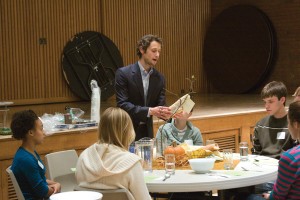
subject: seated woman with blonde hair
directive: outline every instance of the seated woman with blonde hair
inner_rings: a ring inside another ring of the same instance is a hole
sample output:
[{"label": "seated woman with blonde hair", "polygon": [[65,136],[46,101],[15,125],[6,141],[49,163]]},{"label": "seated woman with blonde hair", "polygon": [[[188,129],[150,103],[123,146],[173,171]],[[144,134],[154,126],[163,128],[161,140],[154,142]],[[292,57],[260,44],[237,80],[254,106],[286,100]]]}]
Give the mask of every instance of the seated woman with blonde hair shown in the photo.
[{"label": "seated woman with blonde hair", "polygon": [[125,111],[120,108],[110,107],[104,111],[101,117],[98,133],[98,142],[89,147],[82,152],[77,163],[76,174],[77,181],[81,187],[97,189],[113,189],[124,188],[128,190],[128,195],[129,199],[151,199],[147,188],[144,179],[143,169],[141,163],[141,158],[136,155],[129,152],[129,145],[135,140],[135,134],[130,116]]}]

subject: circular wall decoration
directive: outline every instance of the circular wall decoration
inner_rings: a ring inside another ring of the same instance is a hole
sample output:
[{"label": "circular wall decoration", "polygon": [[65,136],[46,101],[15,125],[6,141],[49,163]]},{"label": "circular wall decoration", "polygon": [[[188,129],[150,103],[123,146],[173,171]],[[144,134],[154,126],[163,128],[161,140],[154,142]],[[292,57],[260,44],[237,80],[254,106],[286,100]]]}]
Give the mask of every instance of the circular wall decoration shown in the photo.
[{"label": "circular wall decoration", "polygon": [[62,58],[62,68],[66,80],[73,93],[85,100],[91,100],[91,92],[90,83],[92,79],[96,80],[101,90],[101,99],[105,100],[113,95],[114,93],[115,72],[118,68],[123,66],[123,61],[120,53],[116,45],[107,37],[100,33],[91,31],[87,31],[76,34],[64,47]]},{"label": "circular wall decoration", "polygon": [[274,64],[276,45],[276,40],[272,24],[266,15],[256,7],[247,5],[239,5],[230,7],[221,12],[212,22],[205,36],[203,56],[204,68],[207,75],[208,79],[217,90],[223,93],[240,94],[245,93],[258,87],[270,72]]}]

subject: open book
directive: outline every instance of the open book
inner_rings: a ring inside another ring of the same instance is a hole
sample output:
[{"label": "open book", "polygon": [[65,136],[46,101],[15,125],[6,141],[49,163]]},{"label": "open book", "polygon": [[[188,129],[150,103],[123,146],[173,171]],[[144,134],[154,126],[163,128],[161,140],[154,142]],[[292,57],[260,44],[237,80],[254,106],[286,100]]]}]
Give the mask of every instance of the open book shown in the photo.
[{"label": "open book", "polygon": [[179,99],[173,104],[170,107],[173,114],[178,113],[184,111],[188,113],[190,113],[195,104],[190,98],[190,96],[191,95],[187,94],[183,96]]}]

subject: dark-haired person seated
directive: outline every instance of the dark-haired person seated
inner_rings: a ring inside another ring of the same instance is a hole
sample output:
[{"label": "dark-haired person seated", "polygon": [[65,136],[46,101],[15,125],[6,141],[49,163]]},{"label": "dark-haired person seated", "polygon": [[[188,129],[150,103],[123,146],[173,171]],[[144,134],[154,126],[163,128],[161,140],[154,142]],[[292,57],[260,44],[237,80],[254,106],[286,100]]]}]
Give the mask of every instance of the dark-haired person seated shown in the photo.
[{"label": "dark-haired person seated", "polygon": [[[247,198],[247,200],[254,200],[273,199],[277,200],[286,199],[300,199],[300,145],[298,145],[288,150],[282,154],[280,160],[279,159],[278,175],[272,191],[269,193],[264,193],[261,195],[252,195]],[[297,101],[290,104],[288,114],[288,127],[292,138],[299,141],[300,137],[300,101]]]},{"label": "dark-haired person seated", "polygon": [[47,199],[51,195],[55,193],[60,192],[61,186],[59,183],[46,179],[45,175],[46,169],[40,158],[38,154],[35,150],[37,145],[41,144],[43,142],[45,135],[43,130],[43,126],[42,122],[35,113],[31,110],[24,110],[26,111],[21,111],[14,114],[12,119],[11,126],[12,133],[14,138],[18,140],[22,140],[22,144],[17,151],[14,157],[13,162],[11,168],[16,178],[24,197],[26,200]]}]

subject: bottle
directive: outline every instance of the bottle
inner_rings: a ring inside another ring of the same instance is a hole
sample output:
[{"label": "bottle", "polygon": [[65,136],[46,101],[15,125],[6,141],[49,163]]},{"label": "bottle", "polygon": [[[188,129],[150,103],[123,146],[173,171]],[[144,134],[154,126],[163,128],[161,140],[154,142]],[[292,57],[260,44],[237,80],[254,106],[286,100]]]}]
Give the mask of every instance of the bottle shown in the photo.
[{"label": "bottle", "polygon": [[101,91],[100,86],[99,88],[96,80],[91,80],[90,86],[91,86],[92,93],[91,98],[91,121],[96,121],[94,122],[99,123],[100,119],[100,110],[101,96]]}]

